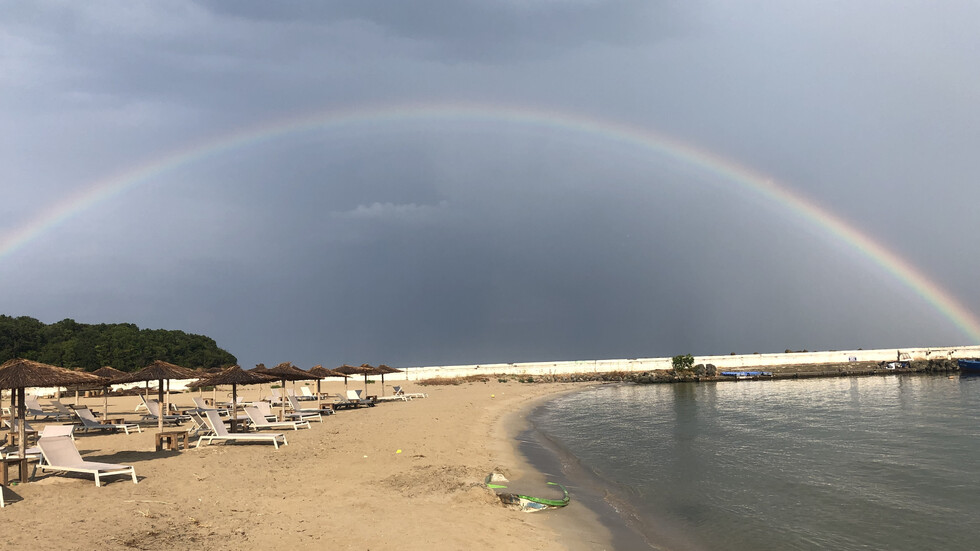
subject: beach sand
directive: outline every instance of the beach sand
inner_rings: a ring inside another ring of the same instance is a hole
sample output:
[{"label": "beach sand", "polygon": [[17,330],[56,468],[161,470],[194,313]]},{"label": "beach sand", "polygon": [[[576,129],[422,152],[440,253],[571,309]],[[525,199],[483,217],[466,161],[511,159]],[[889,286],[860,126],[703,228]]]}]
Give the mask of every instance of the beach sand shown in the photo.
[{"label": "beach sand", "polygon": [[[421,386],[408,382],[406,390],[427,392],[428,398],[379,404],[373,408],[342,410],[307,429],[285,432],[290,445],[275,450],[270,444],[214,444],[184,451],[154,451],[155,424],[140,434],[78,434],[76,444],[86,460],[135,465],[139,485],[124,477],[113,478],[99,489],[90,476],[39,473],[36,481],[5,488],[8,506],[0,511],[5,521],[2,539],[8,547],[41,546],[62,549],[236,549],[261,547],[363,549],[607,549],[612,538],[593,513],[574,501],[563,509],[528,514],[503,506],[482,484],[485,475],[497,468],[513,479],[539,477],[517,452],[516,437],[525,426],[523,419],[532,406],[560,392],[584,388],[585,384],[530,384],[490,382],[444,386]],[[110,398],[110,416],[137,419],[135,396]],[[268,385],[239,388],[248,400],[269,394]],[[191,394],[175,394],[171,400],[180,407],[191,407]],[[102,398],[82,398],[79,402],[101,413]],[[345,389],[342,382],[329,382],[322,390],[336,394]],[[229,389],[218,390],[218,401],[228,399]],[[380,393],[380,384],[368,385],[369,394]],[[364,388],[351,381],[350,388]]]}]

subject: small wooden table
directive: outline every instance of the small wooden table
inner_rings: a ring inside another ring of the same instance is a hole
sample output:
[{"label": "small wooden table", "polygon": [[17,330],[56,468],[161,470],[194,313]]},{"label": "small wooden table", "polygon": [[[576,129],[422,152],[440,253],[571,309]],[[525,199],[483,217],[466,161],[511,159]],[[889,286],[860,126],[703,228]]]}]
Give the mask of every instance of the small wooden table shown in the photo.
[{"label": "small wooden table", "polygon": [[155,445],[156,451],[160,451],[165,447],[170,450],[175,451],[179,451],[179,445],[182,439],[185,450],[189,449],[189,431],[164,431],[156,434],[155,440],[156,444]]},{"label": "small wooden table", "polygon": [[229,431],[234,433],[238,432],[242,433],[247,432],[248,417],[238,417],[234,419],[230,418],[223,419],[223,422],[229,424]]},{"label": "small wooden table", "polygon": [[118,417],[114,418],[107,418],[102,422],[105,424],[110,424],[114,425],[123,424],[125,423],[125,418],[121,417]]},{"label": "small wooden table", "polygon": [[[13,446],[17,446],[19,441],[19,432],[10,432],[7,436],[8,445]],[[33,439],[35,442],[38,435],[38,431],[34,430],[27,430],[25,434],[27,442],[29,442]]]},{"label": "small wooden table", "polygon": [[12,464],[18,466],[18,480],[22,483],[27,481],[27,471],[29,458],[22,458],[16,457],[14,458],[0,458],[2,462],[2,484],[4,485],[8,485],[10,480],[9,473],[9,466]]}]

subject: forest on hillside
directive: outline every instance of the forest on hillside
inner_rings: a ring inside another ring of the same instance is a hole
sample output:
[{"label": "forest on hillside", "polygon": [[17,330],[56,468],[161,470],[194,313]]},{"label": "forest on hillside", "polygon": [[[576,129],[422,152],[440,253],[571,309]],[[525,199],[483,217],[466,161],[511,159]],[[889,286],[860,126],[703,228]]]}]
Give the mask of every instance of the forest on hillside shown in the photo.
[{"label": "forest on hillside", "polygon": [[107,365],[123,371],[135,371],[158,359],[188,368],[222,367],[237,363],[236,357],[217,346],[214,340],[206,336],[186,333],[180,330],[142,329],[131,323],[103,324],[83,324],[68,318],[50,325],[28,316],[15,317],[0,315],[0,363],[15,358],[24,358],[62,367],[82,369],[92,371]]}]

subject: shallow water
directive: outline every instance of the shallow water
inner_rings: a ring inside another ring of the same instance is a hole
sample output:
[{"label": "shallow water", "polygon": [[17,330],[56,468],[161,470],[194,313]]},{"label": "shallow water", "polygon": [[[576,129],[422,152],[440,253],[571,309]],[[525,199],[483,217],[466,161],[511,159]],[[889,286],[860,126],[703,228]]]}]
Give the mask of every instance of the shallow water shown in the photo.
[{"label": "shallow water", "polygon": [[540,438],[555,447],[565,467],[582,469],[566,475],[572,490],[607,502],[657,549],[783,550],[792,549],[930,549],[963,550],[980,548],[975,509],[980,500],[980,377],[915,376],[900,376],[660,385],[609,385],[559,397],[531,414],[531,421]]}]

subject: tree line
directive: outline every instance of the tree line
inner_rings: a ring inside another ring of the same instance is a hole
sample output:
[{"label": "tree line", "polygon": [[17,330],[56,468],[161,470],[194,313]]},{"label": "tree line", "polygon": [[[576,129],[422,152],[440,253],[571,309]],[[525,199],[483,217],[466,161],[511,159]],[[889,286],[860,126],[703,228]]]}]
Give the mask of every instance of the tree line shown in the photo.
[{"label": "tree line", "polygon": [[107,324],[83,324],[68,318],[49,325],[28,316],[15,317],[0,315],[0,363],[13,358],[23,358],[58,366],[92,371],[107,365],[123,371],[135,371],[158,359],[189,368],[229,366],[238,362],[235,356],[217,346],[216,342],[207,336],[191,334],[178,330],[144,329],[129,323]]}]

